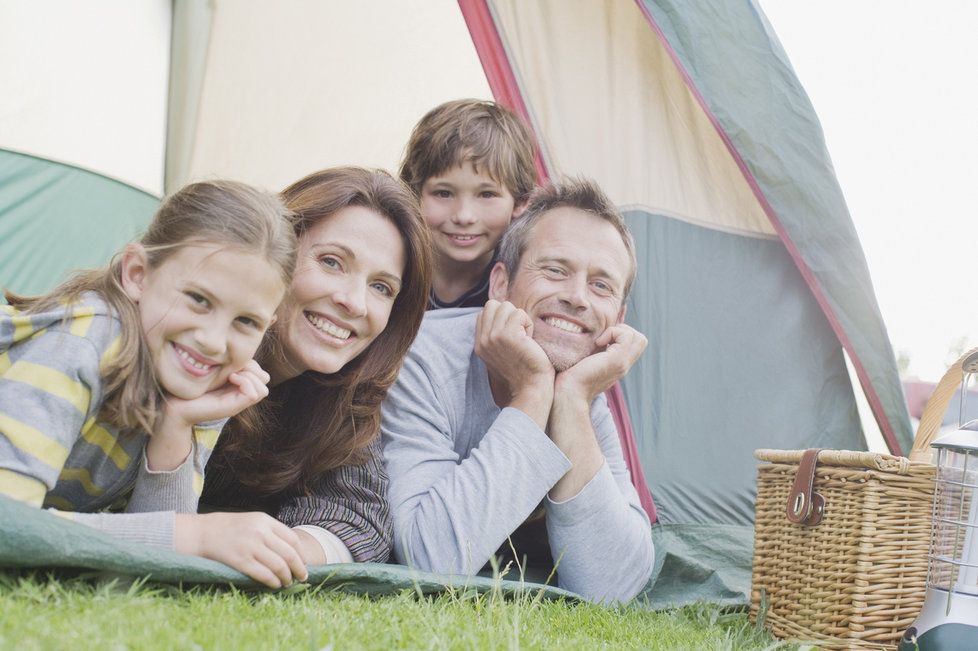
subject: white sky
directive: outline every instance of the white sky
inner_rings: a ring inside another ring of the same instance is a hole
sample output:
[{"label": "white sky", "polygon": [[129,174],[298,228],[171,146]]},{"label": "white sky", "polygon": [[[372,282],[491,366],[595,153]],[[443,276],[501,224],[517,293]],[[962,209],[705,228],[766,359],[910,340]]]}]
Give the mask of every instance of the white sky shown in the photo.
[{"label": "white sky", "polygon": [[902,0],[759,0],[819,115],[833,163],[866,254],[880,306],[894,349],[910,355],[909,374],[936,381],[951,361],[947,353],[953,342],[963,337],[973,346],[978,344],[978,105],[978,3],[973,0],[933,0],[925,4]]}]

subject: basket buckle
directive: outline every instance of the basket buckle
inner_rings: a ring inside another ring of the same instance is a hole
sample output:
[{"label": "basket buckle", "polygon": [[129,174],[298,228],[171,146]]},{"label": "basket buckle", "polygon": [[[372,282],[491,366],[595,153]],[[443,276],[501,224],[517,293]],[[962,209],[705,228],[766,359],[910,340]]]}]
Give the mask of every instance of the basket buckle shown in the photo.
[{"label": "basket buckle", "polygon": [[790,522],[805,526],[817,526],[821,521],[824,512],[825,502],[823,496],[814,491],[814,481],[818,457],[820,449],[809,449],[804,452],[797,471],[794,483],[788,497],[786,507],[786,517]]}]

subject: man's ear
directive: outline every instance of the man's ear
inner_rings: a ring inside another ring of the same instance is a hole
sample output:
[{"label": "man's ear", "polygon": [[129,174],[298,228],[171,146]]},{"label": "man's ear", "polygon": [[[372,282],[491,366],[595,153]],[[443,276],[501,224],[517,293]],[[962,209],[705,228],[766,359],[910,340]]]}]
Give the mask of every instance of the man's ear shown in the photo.
[{"label": "man's ear", "polygon": [[627,305],[623,304],[621,308],[615,325],[624,323],[627,309]]},{"label": "man's ear", "polygon": [[145,248],[139,244],[129,244],[122,253],[121,274],[121,282],[124,291],[134,303],[138,303],[144,290],[148,268],[148,259]]},{"label": "man's ear", "polygon": [[489,298],[500,301],[506,301],[508,294],[508,271],[503,263],[497,261],[490,272],[489,287]]}]

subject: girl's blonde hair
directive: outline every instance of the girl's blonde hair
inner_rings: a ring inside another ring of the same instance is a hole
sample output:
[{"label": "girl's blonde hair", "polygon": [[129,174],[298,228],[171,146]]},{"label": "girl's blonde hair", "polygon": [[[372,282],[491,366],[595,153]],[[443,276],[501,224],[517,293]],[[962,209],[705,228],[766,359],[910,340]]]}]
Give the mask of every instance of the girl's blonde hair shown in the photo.
[{"label": "girl's blonde hair", "polygon": [[[280,275],[284,287],[288,288],[295,263],[296,238],[294,232],[293,215],[276,195],[234,181],[208,181],[190,184],[164,200],[139,243],[146,249],[149,268],[156,268],[182,247],[195,244],[209,244],[263,256]],[[145,340],[137,305],[129,298],[122,286],[122,254],[118,253],[104,268],[81,271],[50,292],[41,296],[24,297],[5,292],[8,302],[19,310],[34,313],[56,309],[58,305],[76,301],[84,292],[97,292],[121,323],[121,338],[118,354],[101,369],[103,381],[103,399],[98,417],[100,421],[125,430],[138,428],[149,433],[153,431],[161,414],[163,396]]]}]

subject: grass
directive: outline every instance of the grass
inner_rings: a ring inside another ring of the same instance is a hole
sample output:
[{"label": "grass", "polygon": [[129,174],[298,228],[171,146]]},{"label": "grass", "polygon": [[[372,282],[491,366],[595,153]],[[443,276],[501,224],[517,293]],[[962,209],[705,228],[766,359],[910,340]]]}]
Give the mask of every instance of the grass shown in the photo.
[{"label": "grass", "polygon": [[412,592],[378,598],[312,589],[291,594],[249,593],[212,587],[180,590],[168,586],[54,578],[45,574],[0,575],[0,649],[299,649],[340,651],[351,649],[789,649],[749,623],[745,612],[728,613],[714,606],[700,605],[667,612],[652,612],[633,607],[610,608],[578,603],[544,601],[528,596],[505,600],[499,594],[447,593],[434,598],[420,597]]}]

